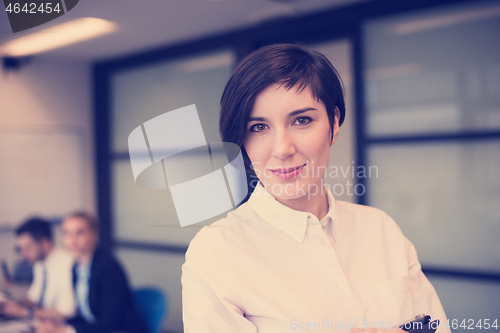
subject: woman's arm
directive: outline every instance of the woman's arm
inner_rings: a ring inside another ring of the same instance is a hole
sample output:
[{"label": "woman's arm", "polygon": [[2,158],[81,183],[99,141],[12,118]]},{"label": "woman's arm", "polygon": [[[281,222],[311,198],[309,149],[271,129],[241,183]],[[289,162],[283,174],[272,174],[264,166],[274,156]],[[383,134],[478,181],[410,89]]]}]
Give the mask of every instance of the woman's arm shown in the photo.
[{"label": "woman's arm", "polygon": [[405,242],[409,266],[409,274],[413,305],[415,315],[422,314],[430,314],[433,320],[439,319],[440,323],[437,333],[450,333],[449,327],[444,327],[447,323],[447,318],[438,296],[434,288],[422,271],[420,262],[419,262],[416,250],[412,243],[405,237]]},{"label": "woman's arm", "polygon": [[254,324],[245,318],[237,280],[230,261],[228,250],[223,248],[222,244],[214,240],[211,235],[207,235],[200,232],[191,243],[186,254],[186,261],[182,268],[182,288],[184,333],[218,333],[223,332],[256,333],[257,329]]}]

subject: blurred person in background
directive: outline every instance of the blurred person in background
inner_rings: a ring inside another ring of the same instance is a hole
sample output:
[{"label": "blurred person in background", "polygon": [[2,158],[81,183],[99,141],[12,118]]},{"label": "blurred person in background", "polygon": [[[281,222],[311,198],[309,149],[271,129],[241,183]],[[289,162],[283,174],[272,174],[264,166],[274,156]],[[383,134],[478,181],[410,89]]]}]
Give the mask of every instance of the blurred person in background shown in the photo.
[{"label": "blurred person in background", "polygon": [[30,218],[16,229],[16,244],[21,256],[33,266],[33,280],[25,298],[20,301],[10,301],[2,303],[0,307],[1,313],[8,316],[22,318],[32,317],[49,318],[60,320],[74,315],[76,305],[72,290],[71,269],[73,262],[73,258],[71,254],[55,246],[53,239],[51,226],[49,222],[40,218]]},{"label": "blurred person in background", "polygon": [[132,333],[148,333],[146,325],[136,308],[132,293],[125,274],[120,264],[111,256],[105,253],[98,247],[99,237],[99,227],[97,219],[85,212],[76,212],[67,216],[62,222],[63,242],[68,250],[75,255],[76,261],[72,271],[74,292],[77,303],[77,315],[67,321],[65,325],[51,320],[44,320],[36,328],[37,333],[66,333],[70,332],[87,333],[127,332]]}]

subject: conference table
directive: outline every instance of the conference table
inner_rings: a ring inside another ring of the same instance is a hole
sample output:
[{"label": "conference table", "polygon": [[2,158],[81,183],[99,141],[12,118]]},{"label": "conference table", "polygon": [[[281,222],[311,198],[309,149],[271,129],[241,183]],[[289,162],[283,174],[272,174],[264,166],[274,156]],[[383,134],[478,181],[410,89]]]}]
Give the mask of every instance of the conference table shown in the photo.
[{"label": "conference table", "polygon": [[32,322],[28,320],[22,320],[8,319],[0,318],[0,333],[30,333],[34,332],[34,331],[32,327]]},{"label": "conference table", "polygon": [[[30,333],[34,332],[32,326],[33,320],[23,319],[17,319],[7,318],[0,314],[0,333]],[[9,285],[8,288],[0,288],[0,302],[11,299],[21,299],[26,293],[28,286],[26,285]]]}]

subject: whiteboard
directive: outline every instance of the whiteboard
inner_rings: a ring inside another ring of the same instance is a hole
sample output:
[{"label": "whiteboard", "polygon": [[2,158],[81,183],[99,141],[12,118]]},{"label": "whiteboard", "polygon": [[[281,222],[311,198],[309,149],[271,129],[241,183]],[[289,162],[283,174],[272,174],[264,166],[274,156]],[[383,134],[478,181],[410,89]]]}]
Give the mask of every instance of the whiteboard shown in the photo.
[{"label": "whiteboard", "polygon": [[50,129],[0,129],[0,226],[5,227],[17,225],[30,215],[40,215],[47,217],[61,216],[73,210],[81,208],[83,203],[82,164],[82,133],[77,129],[58,128]]}]

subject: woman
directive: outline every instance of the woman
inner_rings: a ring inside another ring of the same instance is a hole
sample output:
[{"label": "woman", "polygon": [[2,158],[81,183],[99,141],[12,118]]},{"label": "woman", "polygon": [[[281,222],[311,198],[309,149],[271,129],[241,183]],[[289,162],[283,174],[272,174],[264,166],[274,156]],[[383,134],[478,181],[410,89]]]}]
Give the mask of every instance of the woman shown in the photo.
[{"label": "woman", "polygon": [[[329,159],[330,146],[336,141],[345,113],[342,86],[337,72],[324,56],[298,45],[283,44],[265,47],[247,56],[237,67],[226,85],[221,101],[220,133],[224,142],[232,142],[241,146],[249,174],[254,174],[259,180],[249,200],[223,219],[203,228],[192,241],[187,252],[182,276],[183,294],[183,318],[186,333],[219,332],[254,332],[265,333],[325,331],[360,329],[394,328],[401,322],[423,312],[446,323],[446,317],[435,290],[423,274],[414,248],[391,218],[378,209],[335,200],[323,180]],[[450,331],[441,325],[438,332]]]},{"label": "woman", "polygon": [[46,321],[39,325],[36,332],[72,333],[108,333],[113,332],[148,333],[147,329],[140,315],[137,311],[134,302],[124,271],[114,258],[104,253],[98,248],[99,230],[97,220],[85,212],[76,212],[65,218],[62,224],[63,242],[66,248],[76,256],[76,263],[73,268],[73,283],[78,309],[78,315],[68,320],[66,325],[59,325]]}]

